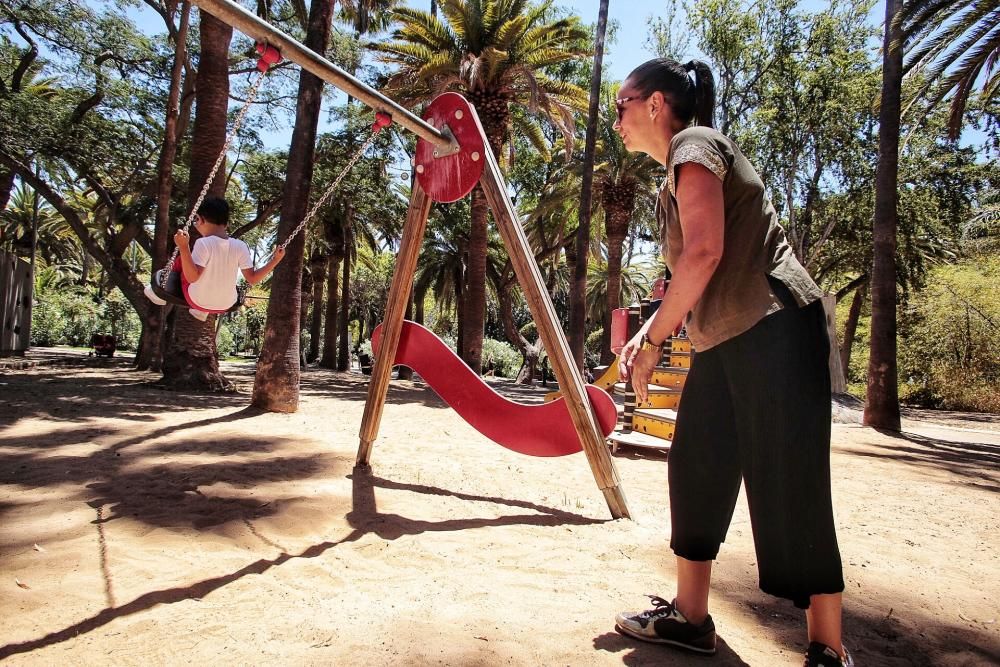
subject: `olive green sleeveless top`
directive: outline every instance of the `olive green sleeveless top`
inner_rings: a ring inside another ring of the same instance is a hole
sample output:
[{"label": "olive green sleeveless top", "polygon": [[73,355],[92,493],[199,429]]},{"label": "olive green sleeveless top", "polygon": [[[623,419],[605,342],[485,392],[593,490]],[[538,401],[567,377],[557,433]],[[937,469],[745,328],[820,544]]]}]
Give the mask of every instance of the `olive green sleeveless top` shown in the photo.
[{"label": "olive green sleeveless top", "polygon": [[766,195],[762,180],[733,141],[715,130],[703,127],[692,127],[679,132],[672,139],[668,156],[667,176],[658,193],[656,212],[664,258],[670,271],[682,252],[684,240],[675,197],[676,171],[681,164],[695,162],[707,168],[722,181],[724,201],[724,247],[721,260],[700,299],[688,315],[687,330],[695,349],[703,351],[745,332],[766,316],[783,308],[782,299],[772,288],[768,275],[785,285],[798,305],[803,306],[820,298],[822,293],[795,256],[778,221],[776,212]]}]

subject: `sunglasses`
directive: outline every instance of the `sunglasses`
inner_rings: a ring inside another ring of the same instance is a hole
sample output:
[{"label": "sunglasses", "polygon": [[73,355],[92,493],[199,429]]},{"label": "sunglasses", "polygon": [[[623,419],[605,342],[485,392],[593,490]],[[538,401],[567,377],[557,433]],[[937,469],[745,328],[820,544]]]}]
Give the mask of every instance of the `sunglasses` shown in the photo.
[{"label": "sunglasses", "polygon": [[625,104],[634,100],[643,100],[648,99],[649,95],[635,95],[622,98],[617,98],[615,102],[617,114],[617,121],[621,124],[625,110]]}]

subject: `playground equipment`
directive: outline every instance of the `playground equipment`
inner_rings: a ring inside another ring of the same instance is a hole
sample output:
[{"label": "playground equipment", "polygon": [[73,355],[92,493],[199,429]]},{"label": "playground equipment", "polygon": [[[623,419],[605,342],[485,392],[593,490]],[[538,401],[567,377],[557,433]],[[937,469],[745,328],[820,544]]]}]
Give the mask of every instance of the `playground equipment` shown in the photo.
[{"label": "playground equipment", "polygon": [[[673,436],[681,393],[691,364],[692,348],[690,341],[686,336],[679,332],[664,343],[660,362],[654,370],[648,390],[648,398],[642,402],[638,402],[631,380],[625,383],[617,382],[612,386],[611,392],[624,396],[624,405],[621,427],[610,434],[608,439],[615,453],[620,445],[663,450],[669,450]],[[634,336],[641,326],[656,310],[665,291],[665,283],[658,281],[649,297],[627,308],[617,309],[612,315],[611,348],[617,355],[626,342]]]},{"label": "playground equipment", "polygon": [[[506,399],[486,384],[439,338],[418,323],[404,321],[399,342],[393,363],[409,366],[450,406],[478,431],[500,445],[523,454],[534,456],[561,456],[581,451],[581,444],[569,415],[561,400],[534,405],[525,405]],[[600,423],[602,435],[607,436],[614,428],[618,419],[615,404],[608,394],[593,385],[587,385],[587,391]],[[372,334],[373,349],[378,351],[382,330],[380,324]]]},{"label": "playground equipment", "polygon": [[32,264],[9,252],[0,252],[0,356],[21,355],[28,349],[30,340],[33,268]]},{"label": "playground equipment", "polygon": [[432,202],[451,202],[463,198],[479,183],[484,191],[563,394],[565,408],[610,511],[614,518],[629,518],[629,511],[616,471],[582,377],[573,359],[524,231],[519,224],[500,170],[473,105],[456,93],[443,93],[427,107],[423,120],[230,0],[193,0],[201,8],[259,42],[278,48],[282,56],[383,114],[418,136],[414,165],[415,179],[387,303],[379,350],[371,376],[361,429],[357,466],[369,465],[385,402],[392,367],[402,338],[405,307],[412,288],[417,260]]},{"label": "playground equipment", "polygon": [[[270,69],[281,61],[280,51],[265,43],[258,43],[256,49],[259,57],[256,66],[259,74],[251,85],[246,101],[238,114],[219,154],[182,228],[187,231],[193,223],[199,208],[205,199],[219,169],[224,162],[230,146],[236,136]],[[391,116],[379,111],[372,126],[370,135],[312,206],[293,230],[277,247],[284,250],[318,213],[338,189],[340,184],[356,163],[375,140],[382,129],[392,124]],[[152,273],[151,288],[158,297],[169,303],[184,306],[188,304],[181,291],[179,274],[172,270],[180,250],[175,247],[169,260],[161,271]],[[229,309],[207,312],[221,314],[237,311],[245,303],[246,289],[240,289],[235,303]]]}]

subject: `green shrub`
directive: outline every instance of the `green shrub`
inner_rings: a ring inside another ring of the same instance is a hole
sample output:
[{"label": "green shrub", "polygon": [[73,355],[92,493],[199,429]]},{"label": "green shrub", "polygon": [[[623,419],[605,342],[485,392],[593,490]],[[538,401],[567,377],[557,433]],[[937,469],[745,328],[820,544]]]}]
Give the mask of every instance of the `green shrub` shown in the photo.
[{"label": "green shrub", "polygon": [[601,346],[604,329],[601,327],[592,332],[585,338],[584,361],[586,367],[592,369],[600,365],[601,350]]},{"label": "green shrub", "polygon": [[31,320],[30,345],[35,346],[51,346],[65,343],[64,332],[66,326],[66,321],[61,309],[57,304],[50,300],[37,300],[32,306]]},{"label": "green shrub", "polygon": [[220,359],[225,359],[233,355],[235,351],[235,339],[228,323],[223,323],[217,337],[217,357]]},{"label": "green shrub", "polygon": [[483,340],[482,359],[482,367],[484,375],[491,373],[499,377],[514,378],[521,367],[522,355],[509,343],[488,338]]},{"label": "green shrub", "polygon": [[938,267],[932,273],[925,288],[912,295],[908,307],[900,313],[900,343],[898,357],[901,399],[916,404],[953,410],[1000,412],[1000,332],[996,323],[1000,322],[1000,298],[996,286],[1000,280],[1000,257]]},{"label": "green shrub", "polygon": [[66,319],[66,326],[64,330],[64,339],[68,345],[89,347],[92,335],[99,332],[98,306],[88,294],[71,292],[58,295],[54,299],[61,309]]},{"label": "green shrub", "polygon": [[102,333],[109,333],[115,336],[118,349],[131,350],[136,350],[141,333],[141,324],[138,314],[120,291],[116,289],[105,297],[98,310],[97,328]]}]

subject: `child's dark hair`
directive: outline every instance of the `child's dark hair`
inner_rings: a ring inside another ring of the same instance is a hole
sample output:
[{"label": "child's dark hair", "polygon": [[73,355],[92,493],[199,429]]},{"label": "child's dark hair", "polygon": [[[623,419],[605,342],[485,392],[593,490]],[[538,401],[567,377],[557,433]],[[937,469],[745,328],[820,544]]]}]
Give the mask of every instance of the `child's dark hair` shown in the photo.
[{"label": "child's dark hair", "polygon": [[[715,86],[714,78],[708,65],[701,61],[693,60],[683,64],[669,58],[657,58],[646,62],[634,69],[627,78],[642,96],[647,97],[658,91],[663,94],[674,115],[686,126],[694,122],[699,125],[707,127],[714,127]],[[694,73],[694,79],[688,75]]]},{"label": "child's dark hair", "polygon": [[200,206],[198,207],[197,214],[212,224],[227,226],[229,221],[230,213],[230,208],[227,201],[221,197],[210,196],[205,198]]}]

